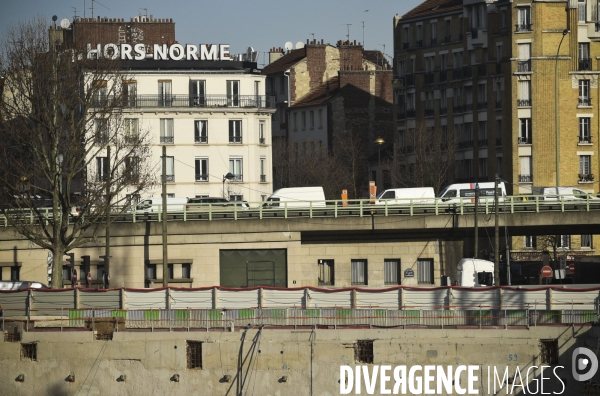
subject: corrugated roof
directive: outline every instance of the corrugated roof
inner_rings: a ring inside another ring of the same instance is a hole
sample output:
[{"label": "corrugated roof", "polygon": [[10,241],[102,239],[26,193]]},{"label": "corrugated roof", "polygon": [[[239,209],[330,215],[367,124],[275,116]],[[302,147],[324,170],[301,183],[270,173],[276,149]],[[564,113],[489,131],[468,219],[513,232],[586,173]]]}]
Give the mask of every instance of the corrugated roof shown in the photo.
[{"label": "corrugated roof", "polygon": [[262,74],[269,74],[281,72],[285,72],[288,69],[306,56],[306,51],[305,47],[300,49],[295,49],[291,51],[287,54],[266,66],[262,70]]},{"label": "corrugated roof", "polygon": [[325,103],[335,96],[339,93],[339,77],[337,76],[330,79],[313,90],[306,95],[300,100],[295,103],[292,107],[299,107],[319,105]]},{"label": "corrugated roof", "polygon": [[461,10],[463,6],[463,0],[427,0],[425,1],[402,16],[402,19],[408,19],[422,17],[435,14]]}]

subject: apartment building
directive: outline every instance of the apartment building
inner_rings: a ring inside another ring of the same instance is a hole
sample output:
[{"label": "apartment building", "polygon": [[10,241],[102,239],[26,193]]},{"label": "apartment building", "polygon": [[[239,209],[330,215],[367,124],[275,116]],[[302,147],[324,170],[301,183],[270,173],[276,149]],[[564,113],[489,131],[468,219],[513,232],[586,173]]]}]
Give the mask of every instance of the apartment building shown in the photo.
[{"label": "apartment building", "polygon": [[[599,64],[594,55],[600,52],[600,27],[597,1],[585,0],[551,1],[491,0],[427,0],[404,15],[394,17],[394,51],[395,140],[400,149],[408,150],[411,143],[402,137],[421,125],[441,133],[453,134],[457,142],[453,178],[455,182],[493,181],[496,173],[506,181],[509,194],[520,195],[532,194],[532,186],[573,186],[595,195],[599,191],[596,176],[599,169],[598,146],[598,84]],[[593,242],[589,236],[558,237],[558,241],[569,239],[569,249],[575,254],[593,253]],[[525,249],[520,238],[513,243]],[[580,241],[581,246],[572,246],[571,242]],[[536,237],[529,236],[530,245]]]}]

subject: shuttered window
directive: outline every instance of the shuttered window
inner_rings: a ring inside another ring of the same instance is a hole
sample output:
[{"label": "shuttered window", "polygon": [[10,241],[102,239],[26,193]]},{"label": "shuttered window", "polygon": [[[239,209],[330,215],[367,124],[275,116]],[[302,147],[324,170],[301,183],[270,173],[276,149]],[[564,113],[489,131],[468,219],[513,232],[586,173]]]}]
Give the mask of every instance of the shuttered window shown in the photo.
[{"label": "shuttered window", "polygon": [[395,285],[400,284],[400,259],[384,259],[384,283],[387,285]]},{"label": "shuttered window", "polygon": [[368,283],[367,274],[367,260],[363,259],[358,260],[351,260],[351,283],[354,285],[365,285]]},{"label": "shuttered window", "polygon": [[417,261],[418,283],[434,284],[434,266],[433,259],[419,259]]}]

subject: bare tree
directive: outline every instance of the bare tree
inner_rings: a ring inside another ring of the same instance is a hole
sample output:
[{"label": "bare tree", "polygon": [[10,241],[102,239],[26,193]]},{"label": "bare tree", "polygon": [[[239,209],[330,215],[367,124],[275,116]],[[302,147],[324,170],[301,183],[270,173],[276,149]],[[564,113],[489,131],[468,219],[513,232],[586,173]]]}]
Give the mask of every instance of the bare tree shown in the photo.
[{"label": "bare tree", "polygon": [[386,166],[389,170],[393,185],[403,187],[417,187],[424,186],[433,187],[436,193],[447,183],[454,165],[454,158],[457,147],[457,143],[453,134],[446,134],[419,122],[416,127],[401,132],[399,141],[395,148],[394,159],[387,162]]},{"label": "bare tree", "polygon": [[71,250],[96,241],[101,233],[111,226],[112,218],[105,215],[111,211],[125,211],[134,198],[152,186],[155,181],[150,168],[149,157],[148,132],[141,132],[136,120],[123,118],[123,106],[127,105],[123,87],[128,78],[121,71],[118,61],[106,59],[88,59],[82,48],[58,48],[50,44],[46,20],[40,17],[11,26],[1,43],[0,70],[5,79],[4,98],[0,102],[0,126],[3,136],[0,146],[2,181],[0,189],[1,209],[7,221],[15,230],[33,243],[53,253],[52,287],[61,287],[63,255]]}]

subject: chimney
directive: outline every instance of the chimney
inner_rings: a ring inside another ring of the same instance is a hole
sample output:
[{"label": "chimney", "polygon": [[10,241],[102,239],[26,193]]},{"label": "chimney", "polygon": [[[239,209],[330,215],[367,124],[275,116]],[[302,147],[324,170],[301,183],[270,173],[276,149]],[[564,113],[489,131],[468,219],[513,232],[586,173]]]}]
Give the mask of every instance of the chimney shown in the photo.
[{"label": "chimney", "polygon": [[283,50],[280,46],[279,48],[272,48],[269,52],[269,64],[274,62],[280,58],[283,57]]}]

